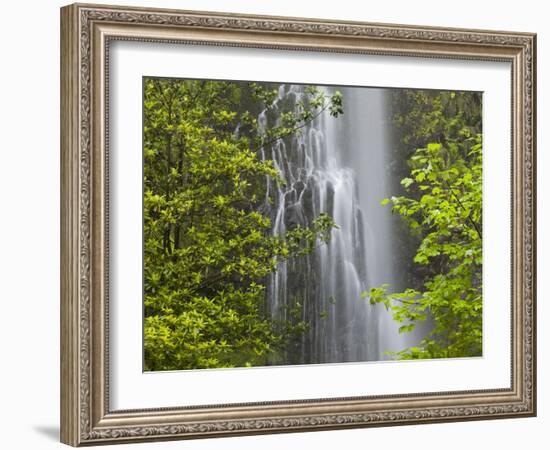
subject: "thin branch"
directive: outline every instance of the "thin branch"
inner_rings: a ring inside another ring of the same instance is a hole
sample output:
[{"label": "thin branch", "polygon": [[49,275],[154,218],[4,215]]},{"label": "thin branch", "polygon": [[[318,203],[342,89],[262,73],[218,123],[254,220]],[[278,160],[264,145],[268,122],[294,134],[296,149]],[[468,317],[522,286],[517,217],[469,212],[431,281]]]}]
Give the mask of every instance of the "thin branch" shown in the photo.
[{"label": "thin branch", "polygon": [[422,305],[422,302],[411,300],[404,300],[391,297],[391,293],[389,296],[389,298],[393,301],[397,301],[403,304],[412,305]]},{"label": "thin branch", "polygon": [[294,134],[301,129],[305,127],[311,123],[323,113],[330,106],[328,102],[323,108],[319,110],[320,111],[309,120],[304,122],[299,126],[297,126],[289,131],[289,132],[281,136],[278,136],[269,141],[265,142],[261,145],[251,151],[254,153],[267,146],[271,145],[287,136]]},{"label": "thin branch", "polygon": [[[443,180],[449,189],[451,193],[458,203],[461,208],[466,212],[468,212],[462,203],[459,198],[455,193],[447,180]],[[470,212],[467,217],[477,233],[480,240],[482,240],[482,234],[476,222],[472,219],[471,214]]]}]

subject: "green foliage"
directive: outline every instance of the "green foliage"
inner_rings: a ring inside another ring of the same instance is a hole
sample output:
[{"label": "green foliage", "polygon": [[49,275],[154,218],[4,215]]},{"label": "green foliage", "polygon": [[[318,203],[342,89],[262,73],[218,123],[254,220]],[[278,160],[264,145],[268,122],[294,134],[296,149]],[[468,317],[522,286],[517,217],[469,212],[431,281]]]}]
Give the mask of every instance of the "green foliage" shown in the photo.
[{"label": "green foliage", "polygon": [[[396,293],[391,292],[390,286],[386,284],[364,293],[372,304],[383,304],[401,325],[399,333],[411,332],[419,321],[432,320],[434,325],[430,334],[422,341],[420,346],[391,353],[396,357],[404,359],[477,356],[482,354],[482,149],[479,109],[472,105],[474,94],[460,94],[447,92],[426,94],[415,91],[408,94],[407,100],[412,107],[407,114],[398,116],[397,120],[406,129],[405,139],[418,145],[424,132],[425,145],[415,150],[408,159],[409,172],[400,182],[406,194],[382,200],[381,205],[391,204],[392,211],[399,214],[418,244],[412,260],[424,276],[421,284]],[[417,121],[414,133],[411,125]]]},{"label": "green foliage", "polygon": [[399,130],[402,137],[403,147],[409,151],[408,158],[418,148],[425,146],[430,142],[444,143],[459,139],[462,133],[466,131],[473,135],[481,132],[481,94],[474,92],[461,92],[430,90],[405,90],[394,90],[393,106],[395,111],[394,123]]},{"label": "green foliage", "polygon": [[285,112],[280,126],[262,130],[256,119],[261,107],[269,110],[277,91],[254,83],[161,79],[145,78],[144,83],[144,338],[146,370],[170,370],[263,365],[282,348],[292,336],[305,330],[306,325],[297,320],[278,324],[270,320],[265,310],[265,278],[275,271],[279,262],[308,254],[320,243],[328,241],[334,223],[330,217],[321,214],[309,228],[296,227],[282,236],[272,236],[270,219],[260,212],[266,195],[266,178],[281,182],[272,161],[259,158],[256,151],[272,142],[296,133],[326,108],[336,116],[342,113],[341,95],[329,99],[312,87],[308,92],[308,103],[301,104],[297,113]]}]

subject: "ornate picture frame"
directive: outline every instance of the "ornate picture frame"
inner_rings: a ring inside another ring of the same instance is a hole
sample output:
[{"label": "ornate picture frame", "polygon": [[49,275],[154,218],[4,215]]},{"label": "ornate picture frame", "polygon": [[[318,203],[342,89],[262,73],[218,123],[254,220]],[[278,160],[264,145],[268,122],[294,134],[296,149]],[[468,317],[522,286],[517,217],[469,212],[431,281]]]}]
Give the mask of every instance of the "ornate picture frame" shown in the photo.
[{"label": "ornate picture frame", "polygon": [[[527,33],[422,27],[234,14],[75,4],[61,8],[61,442],[74,446],[158,440],[320,430],[515,417],[536,416],[536,157],[536,35]],[[226,404],[115,410],[110,406],[109,299],[109,107],[109,69],[110,45],[116,41],[153,42],[163,44],[189,44],[363,55],[376,55],[446,60],[506,62],[511,66],[511,183],[503,186],[511,192],[511,213],[510,386],[503,388],[422,392],[344,397],[245,402]]]}]

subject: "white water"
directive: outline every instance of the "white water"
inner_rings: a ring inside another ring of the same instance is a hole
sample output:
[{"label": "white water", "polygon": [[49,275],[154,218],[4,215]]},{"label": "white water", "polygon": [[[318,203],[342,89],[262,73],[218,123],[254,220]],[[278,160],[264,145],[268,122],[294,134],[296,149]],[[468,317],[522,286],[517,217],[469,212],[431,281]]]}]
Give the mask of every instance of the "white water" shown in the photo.
[{"label": "white water", "polygon": [[[391,142],[389,119],[389,92],[383,89],[363,88],[339,88],[343,95],[344,114],[336,119],[325,112],[303,129],[301,133],[290,141],[280,141],[262,151],[262,158],[272,158],[287,184],[281,185],[267,179],[266,209],[271,216],[274,234],[281,234],[297,224],[308,226],[321,213],[328,213],[339,227],[332,231],[330,243],[320,246],[311,255],[279,264],[278,271],[270,278],[267,302],[269,310],[274,319],[287,320],[292,318],[290,308],[301,311],[301,319],[309,324],[309,330],[288,347],[284,360],[286,364],[323,363],[386,360],[384,352],[400,350],[418,341],[415,335],[399,335],[396,325],[383,307],[370,305],[360,294],[364,291],[388,282],[395,290],[401,288],[400,265],[393,261],[393,241],[395,222],[388,207],[382,207],[379,201],[391,194],[392,181],[388,169],[388,158]],[[292,107],[304,94],[303,87],[281,85],[272,112],[262,112],[258,118],[260,127],[276,124],[281,109]],[[325,92],[330,95],[334,90],[328,87]]]}]

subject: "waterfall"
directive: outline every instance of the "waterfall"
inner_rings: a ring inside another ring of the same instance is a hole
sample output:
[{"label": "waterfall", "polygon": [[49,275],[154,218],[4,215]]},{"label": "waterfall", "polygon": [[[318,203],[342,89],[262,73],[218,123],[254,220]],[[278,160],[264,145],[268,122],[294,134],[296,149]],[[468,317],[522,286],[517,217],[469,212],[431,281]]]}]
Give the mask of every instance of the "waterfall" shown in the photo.
[{"label": "waterfall", "polygon": [[[261,153],[262,158],[271,158],[285,183],[278,183],[268,177],[265,208],[272,221],[272,234],[282,234],[296,225],[309,226],[320,213],[328,213],[339,227],[333,230],[329,244],[320,244],[312,254],[280,263],[268,282],[267,307],[273,319],[279,321],[293,320],[293,312],[299,311],[301,320],[309,324],[308,329],[289,345],[283,359],[285,364],[300,364],[385,360],[384,351],[401,349],[410,346],[411,337],[398,334],[396,325],[383,307],[370,305],[360,294],[364,291],[384,283],[400,288],[399,266],[393,262],[392,241],[394,222],[389,210],[380,206],[380,201],[391,193],[391,182],[388,169],[389,137],[389,95],[387,90],[366,88],[338,88],[343,95],[344,115],[334,119],[326,110],[291,138],[279,140]],[[304,86],[281,84],[276,102],[258,116],[260,131],[269,125],[279,125],[280,113],[296,107],[306,96]],[[334,88],[323,88],[328,96]]]}]

